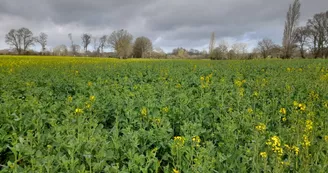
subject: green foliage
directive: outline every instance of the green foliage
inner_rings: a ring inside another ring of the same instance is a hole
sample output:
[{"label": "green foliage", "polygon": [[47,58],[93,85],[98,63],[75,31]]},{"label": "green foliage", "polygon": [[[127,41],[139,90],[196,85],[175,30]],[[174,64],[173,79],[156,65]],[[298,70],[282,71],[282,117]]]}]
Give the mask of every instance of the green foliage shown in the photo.
[{"label": "green foliage", "polygon": [[325,172],[328,168],[328,131],[327,127],[328,97],[327,83],[328,79],[327,60],[254,60],[250,61],[166,60],[119,60],[107,59],[48,57],[0,57],[0,172],[200,172]]}]

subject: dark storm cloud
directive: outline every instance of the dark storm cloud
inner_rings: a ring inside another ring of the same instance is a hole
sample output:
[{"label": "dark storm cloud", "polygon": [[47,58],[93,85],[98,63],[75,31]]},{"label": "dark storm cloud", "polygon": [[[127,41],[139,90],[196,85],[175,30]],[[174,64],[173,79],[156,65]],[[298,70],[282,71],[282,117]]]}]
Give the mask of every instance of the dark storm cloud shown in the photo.
[{"label": "dark storm cloud", "polygon": [[[179,46],[190,48],[204,48],[208,42],[210,33],[214,31],[217,36],[217,40],[226,39],[238,41],[243,41],[253,44],[259,39],[266,37],[273,39],[275,42],[280,43],[282,35],[284,22],[287,9],[292,0],[277,0],[273,1],[261,0],[147,0],[40,0],[2,0],[0,7],[0,49],[8,47],[4,42],[4,35],[12,28],[18,28],[24,26],[30,28],[36,35],[40,32],[46,32],[49,36],[49,48],[61,44],[68,44],[67,33],[73,33],[75,41],[80,44],[80,35],[84,32],[88,32],[95,36],[99,36],[103,34],[109,34],[115,30],[124,28],[131,32],[135,37],[143,35],[151,38],[154,42],[155,46],[160,46],[167,50]],[[328,0],[302,0],[301,23],[303,23],[315,13],[327,10],[328,4]]]}]

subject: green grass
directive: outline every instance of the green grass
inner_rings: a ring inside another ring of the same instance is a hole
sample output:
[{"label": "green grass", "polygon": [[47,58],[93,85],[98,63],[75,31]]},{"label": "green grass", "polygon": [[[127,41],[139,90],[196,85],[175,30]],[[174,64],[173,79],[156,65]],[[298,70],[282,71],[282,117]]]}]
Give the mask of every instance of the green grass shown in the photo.
[{"label": "green grass", "polygon": [[201,173],[212,172],[325,172],[328,168],[328,131],[327,127],[328,97],[328,60],[261,60],[239,61],[177,60],[127,60],[61,57],[22,57],[0,56],[0,172],[174,172],[197,172]]}]

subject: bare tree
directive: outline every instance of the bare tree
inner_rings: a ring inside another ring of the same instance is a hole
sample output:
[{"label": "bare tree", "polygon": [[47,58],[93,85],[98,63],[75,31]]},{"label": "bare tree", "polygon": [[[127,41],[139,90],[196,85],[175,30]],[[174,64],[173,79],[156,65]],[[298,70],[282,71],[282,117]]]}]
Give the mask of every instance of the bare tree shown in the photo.
[{"label": "bare tree", "polygon": [[167,58],[167,56],[165,52],[159,47],[155,48],[154,49],[152,52],[152,58],[161,59]]},{"label": "bare tree", "polygon": [[216,33],[212,32],[210,41],[209,46],[209,54],[212,53],[212,52],[215,48],[215,34]]},{"label": "bare tree", "polygon": [[209,58],[215,60],[221,60],[228,59],[229,57],[229,52],[228,48],[229,46],[227,42],[223,40],[219,43],[218,47],[217,47],[209,54]]},{"label": "bare tree", "polygon": [[81,46],[76,44],[73,44],[71,47],[73,54],[76,55],[81,51]]},{"label": "bare tree", "polygon": [[99,47],[101,51],[101,53],[104,53],[104,49],[106,46],[107,39],[107,35],[102,35],[104,36],[100,37],[99,42]]},{"label": "bare tree", "polygon": [[14,29],[11,29],[8,34],[6,34],[5,38],[5,42],[9,45],[15,47],[15,48],[19,55],[20,53],[21,55],[21,44],[22,40],[20,39],[22,39],[18,32]]},{"label": "bare tree", "polygon": [[300,51],[302,59],[303,58],[305,58],[305,48],[304,48],[308,41],[309,35],[310,35],[309,28],[307,27],[298,27],[295,32],[296,43],[298,44]]},{"label": "bare tree", "polygon": [[42,32],[41,32],[38,37],[35,38],[35,41],[38,42],[41,46],[42,53],[43,55],[46,49],[48,35]]},{"label": "bare tree", "polygon": [[30,46],[34,45],[34,40],[33,33],[28,29],[23,27],[18,30],[12,29],[5,37],[5,41],[8,45],[13,46],[14,46],[18,53],[19,54],[21,54],[22,50],[24,53]]},{"label": "bare tree", "polygon": [[295,31],[298,24],[299,19],[300,15],[300,9],[301,5],[299,1],[300,0],[294,0],[294,2],[293,4],[289,6],[289,9],[287,13],[285,24],[283,39],[284,58],[289,58],[292,56],[293,50],[295,46]]},{"label": "bare tree", "polygon": [[60,56],[67,55],[68,49],[67,51],[67,46],[65,45],[59,45],[53,48],[53,54],[57,56]]},{"label": "bare tree", "polygon": [[122,30],[115,31],[109,36],[108,40],[108,44],[116,51],[118,57],[119,56],[121,58],[126,58],[130,56],[132,51],[132,44],[133,36],[125,30],[121,29]]},{"label": "bare tree", "polygon": [[98,55],[100,53],[100,49],[99,46],[99,44],[100,46],[99,41],[97,37],[93,37],[93,45],[94,53],[95,51]]},{"label": "bare tree", "polygon": [[84,35],[83,33],[81,37],[82,41],[82,44],[85,52],[87,53],[88,46],[91,42],[91,40],[92,36],[90,34],[84,33]]},{"label": "bare tree", "polygon": [[149,55],[152,51],[152,49],[153,49],[151,40],[146,37],[138,37],[135,41],[133,48],[133,53],[135,57],[140,58],[144,58],[147,53],[149,57]]},{"label": "bare tree", "polygon": [[70,33],[69,32],[68,37],[70,40],[71,44],[70,48],[71,46],[71,50],[73,54],[74,55],[75,55],[77,51],[76,51],[75,47],[76,48],[74,45],[73,36],[72,38],[72,33]]},{"label": "bare tree", "polygon": [[18,30],[18,31],[22,37],[23,45],[23,51],[25,52],[30,46],[34,45],[34,39],[33,34],[29,29],[25,28],[22,28]]},{"label": "bare tree", "polygon": [[272,40],[270,39],[265,38],[265,39],[262,40],[258,42],[258,47],[257,49],[261,54],[263,58],[267,58],[271,53],[272,50],[275,46]]},{"label": "bare tree", "polygon": [[309,29],[310,39],[312,43],[311,47],[314,58],[316,58],[321,57],[325,55],[325,49],[327,49],[328,39],[328,28],[328,12],[324,13],[322,13],[316,14],[314,15],[313,19],[308,20],[307,26]]},{"label": "bare tree", "polygon": [[233,54],[235,56],[232,58],[237,58],[241,59],[244,58],[247,51],[247,44],[245,43],[234,43],[231,47],[232,52],[230,52],[230,58]]}]

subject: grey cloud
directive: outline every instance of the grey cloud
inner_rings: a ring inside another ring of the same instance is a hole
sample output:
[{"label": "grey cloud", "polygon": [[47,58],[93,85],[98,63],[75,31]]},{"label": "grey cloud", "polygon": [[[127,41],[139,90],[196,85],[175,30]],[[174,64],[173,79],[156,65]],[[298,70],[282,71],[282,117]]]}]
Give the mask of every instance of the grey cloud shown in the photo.
[{"label": "grey cloud", "polygon": [[[147,36],[154,41],[157,40],[155,46],[162,47],[167,50],[176,47],[180,46],[189,48],[194,47],[203,47],[208,43],[210,32],[215,32],[217,36],[217,40],[224,38],[230,38],[233,40],[249,41],[253,44],[255,40],[265,37],[272,38],[276,43],[280,43],[282,35],[284,22],[287,9],[292,0],[277,0],[273,1],[261,0],[145,0],[38,0],[2,0],[0,7],[0,49],[8,47],[4,44],[4,36],[11,28],[24,26],[30,28],[36,35],[40,32],[47,32],[49,36],[49,48],[61,44],[68,44],[67,34],[72,32],[77,43],[80,43],[80,35],[84,32],[88,32],[95,36],[99,36],[105,34],[110,34],[113,30],[122,29],[126,29],[135,36]],[[301,0],[302,6],[301,13],[301,23],[305,23],[307,19],[312,17],[315,13],[328,10],[328,0]]]}]

